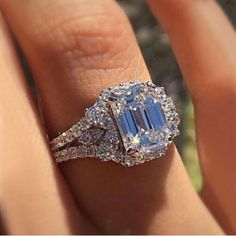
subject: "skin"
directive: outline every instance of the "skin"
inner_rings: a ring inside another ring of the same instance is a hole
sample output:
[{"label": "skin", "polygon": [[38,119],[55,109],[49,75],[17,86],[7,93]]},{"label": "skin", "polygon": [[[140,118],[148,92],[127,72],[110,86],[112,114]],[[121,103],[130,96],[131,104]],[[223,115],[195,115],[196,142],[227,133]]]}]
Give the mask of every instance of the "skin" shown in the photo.
[{"label": "skin", "polygon": [[211,0],[190,1],[186,0],[162,0],[149,2],[152,11],[169,35],[175,53],[194,103],[199,154],[204,177],[204,189],[201,197],[194,191],[175,146],[171,145],[165,157],[133,168],[125,168],[114,163],[103,163],[95,159],[88,159],[72,161],[56,166],[50,153],[45,133],[51,137],[68,128],[82,116],[85,108],[93,104],[101,90],[111,85],[126,81],[137,79],[144,81],[151,80],[128,20],[119,6],[114,1],[74,0],[0,0],[0,7],[7,22],[21,48],[28,62],[36,84],[42,125],[20,66],[5,23],[2,16],[0,22],[0,34],[2,41],[0,45],[0,79],[1,83],[0,104],[0,192],[0,210],[5,232],[12,234],[195,234],[209,234],[236,233],[236,215],[235,160],[234,156],[236,144],[234,139],[236,111],[233,105],[236,99],[234,82],[236,38],[234,31],[226,18],[215,2]]}]

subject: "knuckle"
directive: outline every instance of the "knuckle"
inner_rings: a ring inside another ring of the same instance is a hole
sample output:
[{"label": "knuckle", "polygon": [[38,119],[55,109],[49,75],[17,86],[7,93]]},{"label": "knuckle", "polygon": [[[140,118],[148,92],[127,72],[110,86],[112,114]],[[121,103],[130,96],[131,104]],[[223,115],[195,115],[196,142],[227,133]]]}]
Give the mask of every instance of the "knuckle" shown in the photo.
[{"label": "knuckle", "polygon": [[69,67],[71,69],[76,68],[76,69],[80,68],[84,70],[99,69],[112,69],[116,68],[127,67],[127,60],[122,60],[120,59],[128,56],[133,49],[133,46],[127,47],[127,41],[129,41],[132,35],[128,21],[121,9],[114,3],[110,1],[101,1],[96,6],[92,0],[90,4],[78,4],[75,6],[71,5],[63,8],[63,16],[61,16],[61,12],[58,7],[51,12],[53,19],[48,25],[43,27],[43,33],[45,36],[41,42],[41,47],[49,49],[50,53],[65,66]]}]

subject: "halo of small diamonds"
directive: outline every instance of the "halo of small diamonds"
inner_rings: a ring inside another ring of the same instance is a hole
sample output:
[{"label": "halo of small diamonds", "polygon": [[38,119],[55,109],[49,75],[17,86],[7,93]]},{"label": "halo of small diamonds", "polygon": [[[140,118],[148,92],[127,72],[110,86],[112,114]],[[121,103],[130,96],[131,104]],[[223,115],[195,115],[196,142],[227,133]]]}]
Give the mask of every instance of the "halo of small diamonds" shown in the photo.
[{"label": "halo of small diamonds", "polygon": [[151,82],[143,83],[139,81],[131,81],[114,86],[102,91],[98,99],[93,106],[87,109],[83,118],[69,129],[58,136],[51,141],[52,149],[57,162],[60,162],[78,158],[93,157],[99,158],[103,161],[113,161],[128,167],[140,164],[154,159],[164,155],[169,145],[179,133],[178,126],[180,121],[172,99],[165,94],[163,87],[159,87]]}]

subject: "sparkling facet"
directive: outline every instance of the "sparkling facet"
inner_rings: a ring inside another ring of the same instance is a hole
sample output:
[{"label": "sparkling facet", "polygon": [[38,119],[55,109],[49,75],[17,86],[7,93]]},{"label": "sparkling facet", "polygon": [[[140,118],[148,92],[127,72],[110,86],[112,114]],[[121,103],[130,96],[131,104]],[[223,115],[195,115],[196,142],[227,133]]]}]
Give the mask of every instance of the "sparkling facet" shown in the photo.
[{"label": "sparkling facet", "polygon": [[[123,141],[123,144],[127,153],[138,152],[143,149],[147,150],[154,149],[154,150],[164,148],[164,143],[158,136],[158,132],[162,130],[166,125],[167,121],[161,106],[153,97],[149,96],[144,96],[140,100],[140,94],[142,94],[143,88],[140,84],[134,86],[130,86],[129,92],[123,93],[123,97],[119,97],[118,101],[114,100],[110,102],[110,105]],[[124,99],[127,104],[121,107],[119,104],[119,99]]]},{"label": "sparkling facet", "polygon": [[162,129],[166,122],[166,120],[163,112],[159,103],[155,103],[153,99],[153,98],[148,97],[144,102],[146,106],[147,114],[151,124],[152,124],[152,128],[157,131],[161,129]]}]

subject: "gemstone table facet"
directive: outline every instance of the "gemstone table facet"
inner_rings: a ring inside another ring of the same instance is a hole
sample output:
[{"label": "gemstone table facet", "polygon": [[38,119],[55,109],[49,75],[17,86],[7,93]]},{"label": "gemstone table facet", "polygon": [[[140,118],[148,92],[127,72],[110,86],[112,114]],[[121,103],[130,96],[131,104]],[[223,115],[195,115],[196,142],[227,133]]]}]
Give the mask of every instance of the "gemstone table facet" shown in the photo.
[{"label": "gemstone table facet", "polygon": [[[143,92],[140,85],[136,85],[132,87],[125,93],[116,98],[113,95],[113,99],[110,103],[110,106],[119,130],[123,143],[126,152],[138,152],[142,150],[153,152],[156,150],[163,148],[163,143],[158,135],[165,126],[167,122],[163,111],[160,104],[151,96],[142,96],[141,100],[139,95]],[[123,99],[124,103],[120,103],[120,99]]]}]

